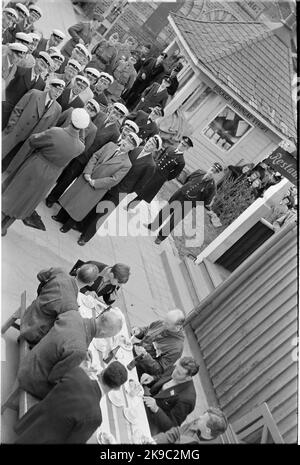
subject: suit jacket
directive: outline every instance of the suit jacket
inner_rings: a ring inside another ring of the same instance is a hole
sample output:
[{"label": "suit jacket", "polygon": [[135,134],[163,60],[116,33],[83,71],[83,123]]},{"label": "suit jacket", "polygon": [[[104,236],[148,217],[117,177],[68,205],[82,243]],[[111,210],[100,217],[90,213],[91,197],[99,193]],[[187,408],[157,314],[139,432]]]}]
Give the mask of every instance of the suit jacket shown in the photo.
[{"label": "suit jacket", "polygon": [[168,98],[168,94],[167,89],[162,90],[164,91],[157,92],[160,86],[160,84],[156,82],[155,82],[149,86],[142,94],[142,98],[144,98],[144,101],[141,100],[136,108],[136,110],[142,110],[146,112],[146,113],[150,113],[151,112],[150,107],[154,107],[158,105],[164,107],[166,103]]},{"label": "suit jacket", "polygon": [[[80,141],[81,139],[85,146],[85,150],[89,150],[88,149],[94,141],[97,130],[97,128],[94,123],[91,121],[86,129],[81,129],[79,133]],[[70,124],[71,120],[71,116],[73,108],[71,107],[66,110],[62,113],[61,114],[57,123],[58,128],[59,127],[66,127]]]},{"label": "suit jacket", "polygon": [[139,131],[138,135],[144,142],[154,135],[159,133],[159,129],[157,125],[154,121],[152,121],[148,123],[148,120],[149,114],[142,110],[138,110],[129,114],[126,119],[130,119],[135,122],[138,126],[139,127]]},{"label": "suit jacket", "polygon": [[21,165],[31,151],[31,148],[28,140],[29,136],[49,129],[57,123],[61,110],[60,106],[55,100],[47,110],[45,110],[45,103],[47,95],[47,91],[41,91],[36,89],[32,89],[26,93],[16,105],[12,112],[2,138],[2,159],[19,143],[24,142],[19,150],[14,157],[9,166],[7,172],[12,173]]},{"label": "suit jacket", "polygon": [[6,101],[14,107],[17,103],[23,96],[27,92],[32,89],[45,90],[45,82],[40,75],[36,81],[31,81],[31,68],[27,68],[17,67],[17,69],[14,77],[7,87],[6,92]]},{"label": "suit jacket", "polygon": [[66,42],[62,49],[62,53],[67,56],[71,56],[73,50],[76,45],[81,38],[83,41],[85,46],[87,46],[91,43],[94,33],[92,32],[90,22],[80,22],[68,28],[68,32],[71,37],[71,39]]},{"label": "suit jacket", "polygon": [[45,38],[41,38],[36,48],[32,53],[35,58],[37,58],[40,52],[43,51],[47,51],[48,40],[50,39]]},{"label": "suit jacket", "polygon": [[105,119],[107,118],[107,114],[100,111],[97,116],[94,120],[94,124],[95,124],[97,128],[97,132],[94,140],[92,144],[89,149],[84,151],[77,159],[81,164],[85,166],[95,152],[99,150],[102,147],[109,142],[117,142],[120,135],[120,128],[118,123],[114,123],[109,125],[105,128]]},{"label": "suit jacket", "polygon": [[31,408],[17,423],[15,427],[15,431],[19,436],[16,442],[18,444],[73,444],[86,443],[93,433],[100,425],[102,421],[102,417],[99,404],[101,399],[101,391],[97,381],[91,380],[82,368],[77,367],[67,372],[43,400]]},{"label": "suit jacket", "polygon": [[57,100],[57,101],[61,106],[63,112],[69,108],[80,108],[84,107],[84,103],[78,95],[71,101],[69,102],[70,95],[71,91],[71,87],[67,87],[62,93]]},{"label": "suit jacket", "polygon": [[50,269],[39,272],[37,276],[39,280],[43,285],[38,296],[25,311],[21,324],[21,335],[30,343],[35,344],[40,341],[51,328],[55,320],[59,314],[72,310],[78,310],[77,295],[78,297],[78,288],[74,278],[60,268],[50,268]]},{"label": "suit jacket", "polygon": [[45,336],[41,339],[39,343],[32,348],[23,359],[18,372],[18,379],[21,388],[39,399],[43,399],[60,379],[70,370],[80,365],[81,362],[85,360],[90,342],[96,333],[95,323],[93,319],[83,319],[78,311],[71,310],[59,315],[53,326]]},{"label": "suit jacket", "polygon": [[159,408],[156,413],[151,412],[149,408],[146,408],[146,410],[152,435],[162,432],[164,432],[175,426],[180,426],[189,414],[194,410],[196,401],[196,392],[193,381],[189,380],[183,383],[176,385],[164,390],[162,389],[163,385],[171,379],[171,376],[164,376],[152,386],[150,390],[150,394],[156,401]]},{"label": "suit jacket", "polygon": [[[110,189],[121,181],[131,167],[131,163],[129,159],[128,153],[121,153],[114,157],[112,156],[118,148],[117,144],[110,142],[105,145],[93,155],[84,169],[83,174],[79,176],[75,182],[65,192],[60,198],[60,204],[74,220],[81,221],[98,203],[106,193]],[[92,187],[84,178],[84,174],[89,174],[96,184]]]}]

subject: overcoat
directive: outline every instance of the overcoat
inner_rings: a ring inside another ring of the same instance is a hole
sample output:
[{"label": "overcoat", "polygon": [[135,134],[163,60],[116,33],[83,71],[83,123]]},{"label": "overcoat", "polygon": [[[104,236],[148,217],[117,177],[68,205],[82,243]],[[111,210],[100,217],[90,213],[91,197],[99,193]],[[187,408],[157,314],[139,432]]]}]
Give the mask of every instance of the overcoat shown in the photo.
[{"label": "overcoat", "polygon": [[157,92],[160,86],[160,84],[156,82],[155,82],[147,88],[142,94],[142,98],[144,98],[144,102],[141,99],[136,108],[137,111],[142,110],[146,112],[146,113],[150,113],[151,112],[150,107],[154,107],[158,105],[162,107],[164,107],[166,103],[169,95],[166,88],[162,91]]},{"label": "overcoat", "polygon": [[78,94],[72,101],[69,101],[70,97],[71,90],[71,86],[66,88],[58,98],[57,101],[61,106],[63,111],[67,110],[69,108],[80,108],[84,107],[84,103]]},{"label": "overcoat", "polygon": [[[120,182],[129,170],[131,165],[128,153],[120,153],[115,157],[111,158],[118,148],[117,144],[110,142],[94,153],[94,154],[86,166],[82,174],[60,198],[59,202],[74,220],[81,221],[89,212],[100,201],[107,191]],[[95,188],[91,186],[84,178],[84,174],[89,174],[95,182]]]},{"label": "overcoat", "polygon": [[14,147],[21,143],[23,143],[11,162],[7,170],[8,174],[14,172],[22,163],[31,152],[31,148],[28,139],[30,135],[42,132],[52,127],[57,123],[61,110],[60,106],[55,100],[47,110],[45,104],[47,93],[46,91],[41,91],[36,89],[32,89],[24,95],[14,108],[12,112],[2,138],[2,158],[5,158]]},{"label": "overcoat", "polygon": [[106,39],[101,39],[95,46],[91,51],[92,55],[92,60],[88,63],[87,67],[93,67],[99,70],[99,71],[103,71],[107,72],[111,74],[112,72],[112,66],[117,55],[117,50],[115,46],[110,44]]},{"label": "overcoat", "polygon": [[5,92],[8,85],[14,77],[17,69],[17,65],[16,64],[10,65],[9,57],[10,55],[10,50],[9,46],[5,45],[2,45],[2,101],[6,101],[6,92]]},{"label": "overcoat", "polygon": [[41,133],[32,135],[29,139],[29,145],[33,151],[15,173],[5,189],[2,196],[2,211],[7,215],[13,218],[23,219],[31,215],[37,206],[45,197],[68,162],[80,154],[84,148],[84,144],[79,139],[79,133],[74,129],[70,127],[66,128],[52,128]]},{"label": "overcoat", "polygon": [[145,141],[151,137],[156,134],[159,134],[159,129],[156,122],[154,121],[150,121],[148,120],[149,116],[149,114],[142,110],[137,110],[139,111],[131,112],[127,117],[127,119],[130,119],[136,123],[139,127],[139,131],[138,136]]}]

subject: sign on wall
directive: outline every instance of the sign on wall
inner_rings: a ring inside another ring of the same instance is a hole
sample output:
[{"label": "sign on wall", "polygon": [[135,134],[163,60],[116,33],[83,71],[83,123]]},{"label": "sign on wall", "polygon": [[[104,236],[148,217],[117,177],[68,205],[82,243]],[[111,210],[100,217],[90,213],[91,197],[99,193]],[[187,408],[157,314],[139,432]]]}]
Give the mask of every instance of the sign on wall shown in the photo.
[{"label": "sign on wall", "polygon": [[292,183],[297,186],[298,182],[297,161],[295,157],[296,155],[296,151],[291,154],[287,152],[280,147],[278,147],[267,159],[263,160],[275,169],[275,170],[279,172]]}]

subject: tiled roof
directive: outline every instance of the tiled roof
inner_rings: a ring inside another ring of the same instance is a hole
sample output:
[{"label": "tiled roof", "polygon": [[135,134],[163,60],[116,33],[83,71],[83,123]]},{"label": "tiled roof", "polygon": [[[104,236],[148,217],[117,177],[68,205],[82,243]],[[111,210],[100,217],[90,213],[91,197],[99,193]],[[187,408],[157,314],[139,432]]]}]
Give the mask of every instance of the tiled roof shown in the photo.
[{"label": "tiled roof", "polygon": [[286,125],[290,135],[296,137],[296,126],[293,107],[291,86],[293,73],[290,47],[284,44],[265,24],[257,22],[211,22],[189,19],[175,14],[171,14],[172,19],[188,46],[192,54],[198,59],[200,64],[214,75],[226,90],[226,86],[234,91],[243,101],[252,106],[254,110],[258,113],[275,128],[284,133],[282,123]]}]

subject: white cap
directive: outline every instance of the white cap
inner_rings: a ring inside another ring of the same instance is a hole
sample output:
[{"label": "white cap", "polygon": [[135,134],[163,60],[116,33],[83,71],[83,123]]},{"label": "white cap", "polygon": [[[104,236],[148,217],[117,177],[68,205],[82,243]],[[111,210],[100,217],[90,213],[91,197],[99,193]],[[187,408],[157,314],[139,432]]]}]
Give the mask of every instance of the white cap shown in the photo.
[{"label": "white cap", "polygon": [[95,109],[97,112],[98,114],[100,110],[100,105],[98,103],[95,99],[90,99],[85,103],[88,104],[86,103],[91,103],[95,108]]},{"label": "white cap", "polygon": [[127,119],[126,121],[125,119],[124,125],[126,125],[130,127],[132,129],[133,129],[136,134],[139,132],[139,127],[134,121]]},{"label": "white cap", "polygon": [[86,110],[83,108],[76,108],[72,111],[71,118],[72,124],[78,129],[83,129],[87,128],[90,123],[90,117]]},{"label": "white cap", "polygon": [[114,80],[113,76],[112,76],[109,74],[105,72],[100,72],[100,74],[99,78],[104,78],[108,80],[112,83],[114,82]]},{"label": "white cap", "polygon": [[21,32],[17,32],[19,33],[16,33],[15,37],[17,40],[21,40],[22,41],[31,44],[33,40],[30,34],[28,34]]},{"label": "white cap", "polygon": [[65,58],[56,47],[51,47],[49,50],[50,57],[53,59],[55,58],[60,60],[62,63],[65,59]]},{"label": "white cap", "polygon": [[26,6],[21,3],[16,3],[15,8],[19,9],[20,10],[28,17],[29,17],[29,11]]},{"label": "white cap", "polygon": [[52,85],[56,87],[61,87],[65,88],[65,81],[61,80],[63,79],[55,78],[55,77],[49,80],[49,85]]},{"label": "white cap", "polygon": [[8,44],[10,49],[17,52],[23,52],[27,53],[28,51],[28,47],[23,44],[19,43],[12,43]]},{"label": "white cap", "polygon": [[137,135],[136,133],[132,132],[130,132],[127,136],[126,134],[126,138],[128,138],[134,143],[136,147],[138,147],[142,141]]},{"label": "white cap", "polygon": [[49,67],[52,67],[53,66],[53,62],[50,56],[47,52],[43,51],[39,52],[38,58],[40,58],[44,60]]},{"label": "white cap", "polygon": [[41,36],[39,34],[35,33],[29,33],[31,34],[27,34],[31,36],[32,40],[38,40],[38,42],[41,38]]},{"label": "white cap", "polygon": [[54,29],[52,30],[52,34],[53,34],[62,39],[62,40],[66,37],[64,33],[58,29]]},{"label": "white cap", "polygon": [[70,58],[67,63],[66,66],[70,65],[74,67],[79,71],[81,71],[82,67],[78,61],[74,59]]},{"label": "white cap", "polygon": [[76,81],[81,81],[87,84],[87,86],[90,86],[90,82],[87,77],[86,77],[82,75],[76,75],[75,78]]},{"label": "white cap", "polygon": [[113,105],[114,108],[116,108],[124,114],[124,116],[127,116],[129,113],[128,108],[127,110],[126,106],[121,103],[117,102],[116,101]]},{"label": "white cap", "polygon": [[87,72],[91,74],[97,78],[97,80],[100,76],[100,72],[95,68],[90,67],[86,67],[84,70],[84,72]]},{"label": "white cap", "polygon": [[153,138],[156,140],[157,146],[157,150],[160,150],[161,149],[163,144],[162,140],[160,136],[156,134],[155,136],[154,134]]},{"label": "white cap", "polygon": [[76,44],[75,48],[79,50],[82,53],[88,58],[91,58],[90,52],[87,49],[83,44],[79,43],[77,44]]},{"label": "white cap", "polygon": [[7,7],[9,8],[4,8],[3,11],[4,12],[11,16],[13,16],[17,21],[18,19],[18,13],[12,8]]},{"label": "white cap", "polygon": [[29,12],[32,11],[38,13],[38,14],[41,18],[43,15],[42,9],[39,7],[35,5],[30,5],[29,8]]}]

